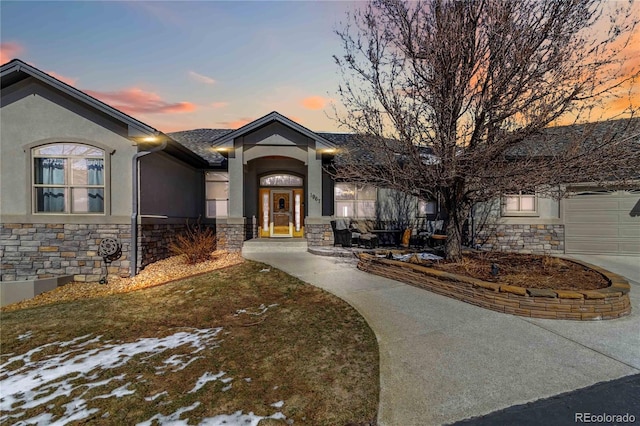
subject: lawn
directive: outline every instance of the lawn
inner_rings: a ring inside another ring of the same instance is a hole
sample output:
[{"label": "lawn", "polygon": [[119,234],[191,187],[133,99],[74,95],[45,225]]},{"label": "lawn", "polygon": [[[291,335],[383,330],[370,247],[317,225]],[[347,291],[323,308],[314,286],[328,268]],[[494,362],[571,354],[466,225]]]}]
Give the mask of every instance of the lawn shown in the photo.
[{"label": "lawn", "polygon": [[0,361],[0,423],[45,424],[51,423],[132,424],[281,424],[338,425],[366,423],[375,419],[379,394],[378,351],[375,336],[361,316],[351,307],[336,297],[263,264],[247,262],[203,275],[139,291],[52,304],[2,313]]}]

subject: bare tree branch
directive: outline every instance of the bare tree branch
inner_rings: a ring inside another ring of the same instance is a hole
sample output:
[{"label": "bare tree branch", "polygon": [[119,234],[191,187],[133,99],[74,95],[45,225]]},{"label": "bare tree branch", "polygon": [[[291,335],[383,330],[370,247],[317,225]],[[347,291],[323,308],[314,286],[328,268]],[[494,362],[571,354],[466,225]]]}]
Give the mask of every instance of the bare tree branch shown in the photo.
[{"label": "bare tree branch", "polygon": [[[627,61],[624,54],[639,22],[633,3],[608,3],[597,0],[429,0],[406,2],[399,0],[374,0],[350,16],[347,26],[337,32],[343,44],[344,55],[334,57],[344,79],[338,91],[347,113],[336,117],[340,124],[360,136],[336,161],[337,178],[374,184],[422,197],[438,196],[449,212],[447,257],[459,258],[462,226],[472,206],[513,191],[528,190],[546,191],[561,198],[565,184],[584,181],[621,185],[638,176],[640,152],[638,138],[640,121],[635,118],[636,110],[630,101],[623,120],[606,120],[593,114],[620,94],[620,88],[627,88],[632,101],[633,82],[640,74],[638,66]],[[585,120],[600,123],[575,126]],[[574,126],[551,127],[560,122]],[[596,31],[605,23],[609,31]]]}]

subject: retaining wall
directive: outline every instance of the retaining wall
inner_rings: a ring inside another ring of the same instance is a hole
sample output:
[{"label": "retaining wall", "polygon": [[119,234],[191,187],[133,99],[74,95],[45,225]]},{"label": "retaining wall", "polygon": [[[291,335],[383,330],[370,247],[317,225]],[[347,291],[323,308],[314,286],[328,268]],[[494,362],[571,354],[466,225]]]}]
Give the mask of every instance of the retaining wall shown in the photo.
[{"label": "retaining wall", "polygon": [[613,319],[630,314],[631,308],[629,296],[630,285],[623,277],[587,263],[570,260],[597,271],[609,281],[609,287],[597,290],[577,291],[528,289],[521,287],[497,284],[404,262],[378,258],[372,255],[364,253],[359,256],[358,268],[364,271],[406,283],[449,297],[488,309],[518,316],[555,319],[590,320]]}]

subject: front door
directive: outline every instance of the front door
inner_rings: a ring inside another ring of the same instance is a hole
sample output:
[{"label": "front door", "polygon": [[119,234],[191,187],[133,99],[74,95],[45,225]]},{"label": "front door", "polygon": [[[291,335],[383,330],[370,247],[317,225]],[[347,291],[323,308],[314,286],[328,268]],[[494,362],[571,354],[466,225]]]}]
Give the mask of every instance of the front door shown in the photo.
[{"label": "front door", "polygon": [[259,193],[259,233],[260,237],[303,237],[304,233],[303,220],[304,211],[303,198],[303,188],[260,188]]},{"label": "front door", "polygon": [[271,230],[271,237],[293,237],[292,230],[293,226],[292,215],[292,206],[291,199],[292,194],[290,190],[284,190],[274,189],[270,191],[271,193],[271,223],[273,223]]}]

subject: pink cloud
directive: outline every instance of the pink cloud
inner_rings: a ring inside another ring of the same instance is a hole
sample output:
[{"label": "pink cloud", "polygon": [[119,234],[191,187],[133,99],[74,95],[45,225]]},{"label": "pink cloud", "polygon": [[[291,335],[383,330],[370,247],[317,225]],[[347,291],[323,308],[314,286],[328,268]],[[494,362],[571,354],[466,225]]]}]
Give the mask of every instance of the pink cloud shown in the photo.
[{"label": "pink cloud", "polygon": [[221,101],[222,102],[213,102],[211,105],[212,107],[217,109],[225,107],[229,105],[229,104],[230,103]]},{"label": "pink cloud", "polygon": [[254,119],[255,118],[247,117],[243,117],[236,120],[230,121],[223,121],[216,123],[218,124],[224,127],[224,128],[235,129],[239,128],[253,121]]},{"label": "pink cloud", "polygon": [[307,109],[314,110],[318,110],[323,109],[330,100],[321,96],[312,96],[305,98],[300,102],[303,107]]},{"label": "pink cloud", "polygon": [[196,107],[193,103],[187,102],[169,103],[165,101],[158,95],[152,92],[147,92],[139,88],[135,87],[112,92],[105,92],[85,90],[86,93],[128,114],[153,113],[181,113],[194,111]]},{"label": "pink cloud", "polygon": [[214,79],[204,75],[198,73],[193,71],[189,71],[188,73],[191,78],[199,82],[210,85],[215,84],[216,81]]},{"label": "pink cloud", "polygon": [[46,73],[59,80],[71,86],[74,86],[77,80],[77,79],[64,76],[52,71],[46,71]]},{"label": "pink cloud", "polygon": [[0,44],[0,64],[4,64],[14,59],[24,50],[23,46],[16,42],[4,42]]}]

